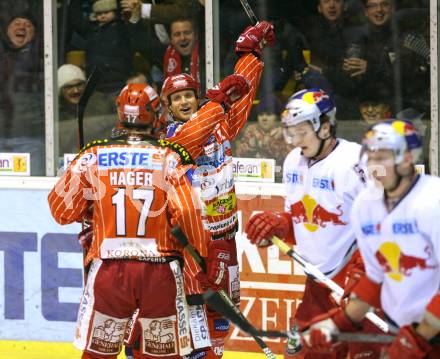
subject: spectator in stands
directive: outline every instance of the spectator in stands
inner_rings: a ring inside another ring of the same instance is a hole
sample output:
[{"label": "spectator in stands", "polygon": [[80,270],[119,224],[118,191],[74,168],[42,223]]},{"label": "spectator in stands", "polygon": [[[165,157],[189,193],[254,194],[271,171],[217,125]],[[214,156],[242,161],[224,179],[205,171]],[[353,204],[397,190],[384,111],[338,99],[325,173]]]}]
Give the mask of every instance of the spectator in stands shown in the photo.
[{"label": "spectator in stands", "polygon": [[251,122],[246,125],[241,137],[236,144],[236,157],[267,158],[276,160],[277,165],[281,165],[285,157],[291,149],[284,140],[283,131],[279,117],[280,113],[283,108],[278,98],[273,95],[267,95],[256,105],[257,117],[257,122]]},{"label": "spectator in stands", "polygon": [[[84,90],[86,78],[84,72],[77,66],[70,64],[66,64],[61,66],[58,70],[59,116],[59,153],[61,156],[65,153],[75,153],[78,151],[77,108],[80,98]],[[86,108],[84,124],[84,131],[87,142],[92,139],[97,139],[107,136],[112,125],[111,116],[107,117],[102,112],[103,102],[106,102],[104,95],[98,93],[93,97],[93,101],[89,101]]]},{"label": "spectator in stands", "polygon": [[[360,87],[362,87],[379,82],[391,85],[390,89],[392,96],[399,92],[399,88],[393,85],[400,83],[399,69],[396,61],[398,57],[397,52],[398,50],[397,31],[393,31],[393,26],[394,4],[392,0],[363,0],[364,8],[364,13],[367,19],[367,24],[364,25],[356,35],[355,43],[361,47],[359,56],[354,56],[344,60],[344,70],[354,77],[361,78]],[[399,107],[398,104],[393,103],[394,106]]]},{"label": "spectator in stands", "polygon": [[103,75],[96,89],[108,95],[109,102],[114,106],[114,99],[117,94],[117,89],[121,88],[132,71],[132,66],[133,52],[127,27],[120,18],[118,10],[118,5],[116,0],[98,0],[93,3],[93,14],[97,22],[92,22],[83,18],[81,6],[81,0],[72,0],[69,11],[69,19],[75,31],[85,39],[86,65],[86,73],[88,77],[96,65],[103,71]]},{"label": "spectator in stands", "polygon": [[190,18],[180,18],[171,22],[170,26],[171,42],[165,52],[163,62],[163,69],[165,78],[182,73],[187,73],[191,75],[200,83],[200,60],[199,43],[197,38],[193,20]]},{"label": "spectator in stands", "polygon": [[373,125],[384,120],[390,119],[392,116],[392,104],[390,100],[392,97],[391,91],[388,85],[384,83],[376,83],[362,89],[359,95],[359,111],[363,120],[368,126]]},{"label": "spectator in stands", "polygon": [[142,73],[136,73],[132,75],[126,80],[126,84],[147,84],[147,77]]},{"label": "spectator in stands", "polygon": [[40,37],[36,24],[31,14],[27,12],[19,12],[11,15],[5,26],[5,31],[0,44],[0,152],[31,152],[31,175],[44,175],[44,121],[43,58]]},{"label": "spectator in stands", "polygon": [[[306,88],[322,88],[330,94],[338,105],[338,119],[341,120],[355,118],[357,111],[356,101],[357,81],[343,68],[344,60],[346,56],[348,46],[351,41],[350,36],[351,29],[347,26],[347,20],[344,16],[344,0],[319,0],[317,8],[318,15],[309,19],[304,30],[310,52],[311,62],[309,66],[309,70],[304,76],[304,83]],[[359,57],[360,54],[352,54],[348,56],[355,56]]]}]

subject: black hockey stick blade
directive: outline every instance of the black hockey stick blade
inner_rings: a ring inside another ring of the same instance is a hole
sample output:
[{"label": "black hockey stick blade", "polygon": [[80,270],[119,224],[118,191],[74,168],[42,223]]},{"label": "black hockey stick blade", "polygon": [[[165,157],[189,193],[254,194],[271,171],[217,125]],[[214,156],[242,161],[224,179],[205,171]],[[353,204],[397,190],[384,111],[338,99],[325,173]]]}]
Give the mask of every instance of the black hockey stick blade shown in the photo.
[{"label": "black hockey stick blade", "polygon": [[263,351],[268,359],[276,359],[276,357],[261,338],[258,336],[258,332],[239,310],[227,295],[224,291],[215,292],[209,289],[203,294],[203,299],[207,302],[210,307],[220,313],[228,319],[243,331],[251,335]]},{"label": "black hockey stick blade", "polygon": [[253,25],[255,25],[259,22],[254,12],[250,6],[247,0],[240,0],[240,2],[247,15],[251,21]]},{"label": "black hockey stick blade", "polygon": [[[332,336],[332,341],[337,342],[349,342],[368,343],[372,343],[389,344],[393,342],[396,336],[384,334],[356,333],[339,333]],[[278,331],[274,330],[269,331],[257,330],[254,327],[254,331],[256,335],[271,338],[279,338],[277,337],[286,338],[292,338],[293,334],[289,332]]]},{"label": "black hockey stick blade", "polygon": [[102,75],[102,72],[99,67],[95,67],[86,82],[84,90],[79,100],[77,107],[77,113],[79,144],[79,149],[82,149],[84,146],[84,115],[87,104],[99,81]]},{"label": "black hockey stick blade", "polygon": [[229,302],[220,292],[215,292],[209,289],[203,294],[204,300],[208,303],[210,307],[221,313],[233,323],[237,326],[243,331],[249,334],[253,335],[257,335],[258,331],[253,327],[247,319],[238,312],[234,304]]},{"label": "black hockey stick blade", "polygon": [[203,272],[206,273],[206,264],[204,260],[197,251],[189,242],[185,234],[184,234],[179,226],[174,226],[171,231],[173,235],[184,247],[191,255],[194,259],[199,265]]},{"label": "black hockey stick blade", "polygon": [[373,343],[390,344],[395,340],[395,336],[391,335],[383,334],[379,334],[357,333],[340,333],[331,338],[335,341],[350,342],[369,343]]},{"label": "black hockey stick blade", "polygon": [[[256,329],[237,309],[235,306],[231,306],[232,302],[228,304],[228,298],[224,296],[221,292],[216,292],[209,290],[203,295],[205,301],[214,309],[222,314],[243,331],[261,340],[259,337],[263,336],[270,338],[276,338],[280,337],[285,338],[294,338],[292,333],[274,330],[270,331],[264,331]],[[368,343],[377,343],[390,344],[395,338],[395,336],[383,334],[353,333],[339,333],[332,337],[333,342],[334,341]]]}]

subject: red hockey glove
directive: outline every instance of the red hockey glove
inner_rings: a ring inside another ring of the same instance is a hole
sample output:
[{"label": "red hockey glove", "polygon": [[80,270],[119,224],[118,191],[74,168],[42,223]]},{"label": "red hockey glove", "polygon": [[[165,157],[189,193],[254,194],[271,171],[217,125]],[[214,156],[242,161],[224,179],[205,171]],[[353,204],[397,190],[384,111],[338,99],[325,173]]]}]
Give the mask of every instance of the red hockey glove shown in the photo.
[{"label": "red hockey glove", "polygon": [[196,275],[196,279],[200,282],[202,287],[205,290],[210,289],[217,291],[225,287],[228,279],[228,267],[231,260],[230,246],[228,242],[223,240],[217,240],[213,241],[211,240],[208,245],[208,256],[206,259],[206,273],[200,272]]},{"label": "red hockey glove", "polygon": [[386,350],[386,358],[391,359],[418,359],[425,358],[432,349],[431,345],[423,338],[416,333],[415,329],[411,326],[403,326],[399,331],[396,337],[393,342]]},{"label": "red hockey glove", "polygon": [[273,25],[266,21],[261,21],[257,25],[250,27],[246,28],[244,32],[240,35],[236,42],[235,53],[247,53],[254,52],[257,56],[261,55],[262,48],[266,46],[272,46],[275,41],[275,36],[274,29]]},{"label": "red hockey glove", "polygon": [[347,271],[344,288],[344,292],[340,302],[343,307],[345,304],[344,298],[345,299],[349,298],[354,288],[365,274],[365,269],[364,264],[360,255],[357,250],[353,255],[353,257],[350,263],[347,267]]},{"label": "red hockey glove", "polygon": [[93,227],[91,224],[90,226],[83,229],[78,235],[78,241],[82,248],[86,250],[87,251],[89,250],[92,242],[93,236]]},{"label": "red hockey glove", "polygon": [[250,218],[245,230],[247,237],[252,243],[262,247],[267,246],[271,244],[270,240],[274,235],[282,239],[286,237],[289,233],[291,224],[288,219],[290,215],[286,212],[280,213],[269,211],[265,211],[254,215]]},{"label": "red hockey glove", "polygon": [[248,93],[250,89],[249,81],[243,76],[238,74],[234,74],[228,76],[213,88],[208,90],[205,96],[212,101],[216,102],[221,104],[228,110],[234,102],[238,100]]},{"label": "red hockey glove", "polygon": [[309,353],[322,354],[326,354],[331,353],[334,349],[335,342],[332,342],[332,336],[337,334],[340,332],[354,332],[360,330],[360,326],[355,325],[346,315],[341,308],[337,308],[330,310],[327,314],[320,315],[311,320],[309,324],[302,328],[303,334],[302,332],[303,343],[306,349]]}]

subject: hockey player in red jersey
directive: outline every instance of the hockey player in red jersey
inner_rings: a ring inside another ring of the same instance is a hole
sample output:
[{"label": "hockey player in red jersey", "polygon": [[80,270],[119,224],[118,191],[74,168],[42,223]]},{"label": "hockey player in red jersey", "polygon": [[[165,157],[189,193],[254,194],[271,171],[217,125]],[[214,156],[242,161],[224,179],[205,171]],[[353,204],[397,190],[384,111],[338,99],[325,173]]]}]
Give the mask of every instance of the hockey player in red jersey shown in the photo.
[{"label": "hockey player in red jersey", "polygon": [[361,327],[361,321],[371,307],[382,307],[391,332],[397,335],[391,345],[384,349],[384,358],[395,359],[403,359],[440,358],[440,233],[438,221],[440,217],[440,178],[427,175],[418,175],[414,168],[421,155],[423,145],[416,129],[409,121],[391,120],[371,127],[364,137],[364,150],[368,165],[375,179],[375,183],[362,191],[354,202],[351,219],[365,265],[366,271],[354,289],[345,308],[334,310],[312,320],[303,336],[306,345],[316,351],[329,352],[335,347],[329,339],[333,333],[358,331]]},{"label": "hockey player in red jersey", "polygon": [[[202,301],[199,294],[208,288],[216,290],[223,287],[229,292],[234,302],[239,306],[239,271],[236,252],[235,235],[238,226],[235,188],[232,173],[232,153],[231,144],[247,120],[258,85],[263,66],[260,57],[263,46],[270,46],[274,41],[273,25],[263,21],[257,25],[246,29],[237,40],[235,50],[240,57],[235,67],[235,73],[222,81],[215,87],[207,92],[205,99],[222,104],[216,108],[207,108],[203,100],[199,101],[200,84],[189,75],[183,74],[170,77],[165,80],[161,96],[174,122],[168,127],[167,140],[181,144],[188,152],[198,167],[187,175],[200,198],[202,209],[202,222],[205,228],[211,235],[211,240],[206,243],[205,258],[208,265],[208,274],[201,273],[197,264],[189,257],[184,272],[189,304],[194,304],[190,308],[201,309]],[[204,358],[217,358],[223,355],[224,340],[229,332],[229,322],[218,313],[208,310],[208,318],[209,332],[212,345]],[[201,349],[198,353],[192,355],[198,355],[205,350]]]},{"label": "hockey player in red jersey", "polygon": [[206,233],[199,221],[193,221],[201,215],[191,193],[191,187],[183,175],[188,167],[183,149],[176,147],[172,150],[160,147],[152,135],[158,96],[149,85],[131,84],[123,89],[117,99],[119,121],[125,133],[118,139],[95,141],[84,148],[71,164],[50,193],[48,199],[51,212],[57,223],[65,224],[83,220],[92,210],[93,238],[86,259],[86,265],[90,263],[90,270],[80,305],[74,345],[83,351],[82,358],[116,358],[121,350],[125,329],[134,311],[139,308],[137,323],[141,328],[138,358],[180,358],[192,352],[188,307],[186,302],[181,267],[183,255],[183,247],[171,234],[171,226],[178,223],[195,248],[202,250],[206,239]]}]

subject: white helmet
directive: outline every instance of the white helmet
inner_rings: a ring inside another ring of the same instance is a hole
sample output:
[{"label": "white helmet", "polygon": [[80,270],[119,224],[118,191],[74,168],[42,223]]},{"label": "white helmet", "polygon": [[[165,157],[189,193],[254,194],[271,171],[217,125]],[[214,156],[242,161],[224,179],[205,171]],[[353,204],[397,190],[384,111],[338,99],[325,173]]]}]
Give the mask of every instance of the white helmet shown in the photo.
[{"label": "white helmet", "polygon": [[335,114],[336,116],[336,107],[330,98],[323,90],[317,89],[311,89],[307,90],[303,90],[296,93],[289,98],[287,105],[281,116],[282,121],[284,128],[291,126],[297,125],[303,122],[310,121],[312,124],[315,132],[319,131],[321,124],[321,115],[326,115],[329,119],[331,125],[334,126],[336,121]]},{"label": "white helmet", "polygon": [[385,150],[392,150],[395,155],[395,161],[396,165],[400,164],[404,158],[405,151],[410,151],[412,154],[414,164],[418,162],[422,153],[422,142],[417,130],[413,124],[409,121],[399,120],[390,120],[388,121],[379,123],[372,126],[366,133],[363,140],[363,144],[364,150],[376,151],[384,149]]}]

